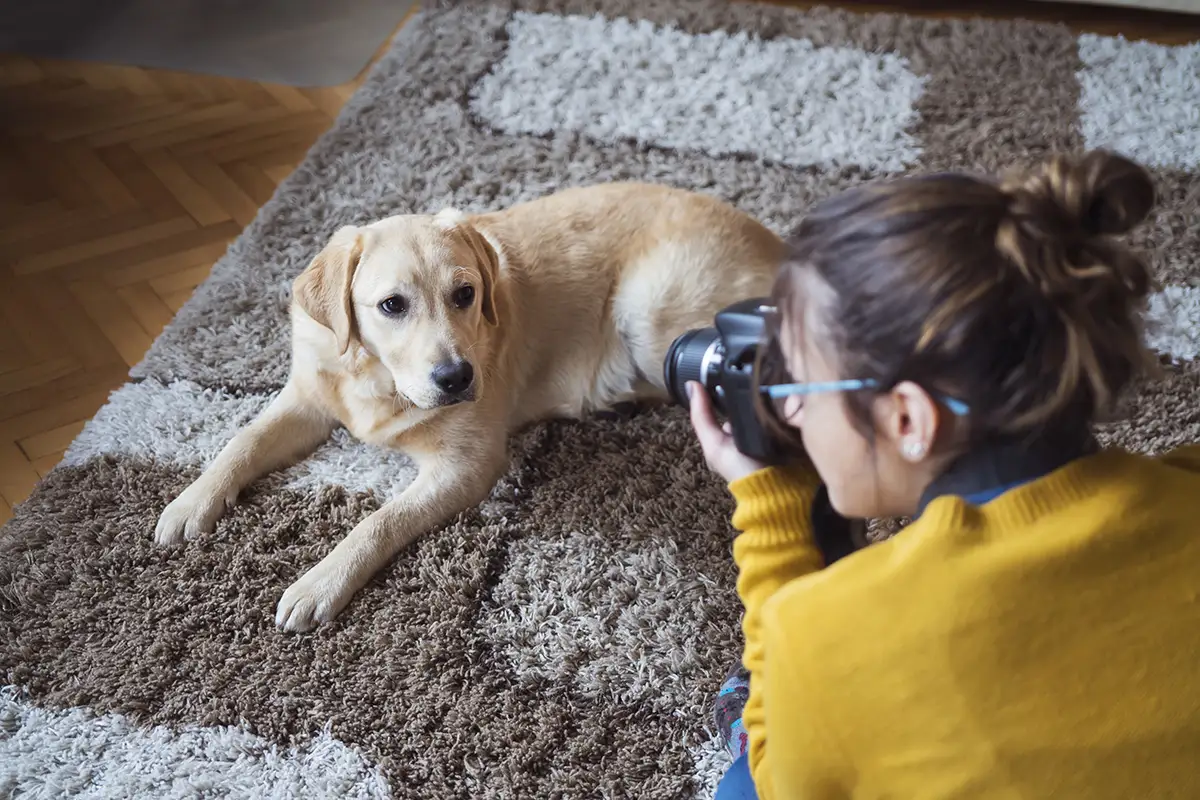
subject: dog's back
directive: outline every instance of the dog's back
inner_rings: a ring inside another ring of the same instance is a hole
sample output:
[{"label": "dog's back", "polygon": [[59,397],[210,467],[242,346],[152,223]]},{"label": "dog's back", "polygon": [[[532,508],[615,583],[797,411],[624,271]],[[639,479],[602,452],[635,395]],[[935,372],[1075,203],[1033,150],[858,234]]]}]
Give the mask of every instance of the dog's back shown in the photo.
[{"label": "dog's back", "polygon": [[687,329],[710,325],[716,311],[737,300],[768,293],[783,251],[780,239],[756,220],[712,196],[658,185],[633,183],[613,183],[567,190],[501,211],[472,217],[471,222],[503,244],[505,299],[515,324],[507,327],[499,367],[514,397],[519,397],[518,422],[551,414],[575,416],[637,398],[666,398],[661,365],[672,340]]}]

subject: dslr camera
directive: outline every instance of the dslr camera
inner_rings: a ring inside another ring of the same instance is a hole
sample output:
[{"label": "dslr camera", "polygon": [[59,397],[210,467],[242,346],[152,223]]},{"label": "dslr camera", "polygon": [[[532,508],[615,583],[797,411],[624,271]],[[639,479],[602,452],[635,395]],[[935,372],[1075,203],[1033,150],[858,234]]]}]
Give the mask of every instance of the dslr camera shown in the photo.
[{"label": "dslr camera", "polygon": [[754,372],[759,348],[765,344],[766,314],[774,310],[766,298],[750,298],[731,304],[716,314],[713,327],[689,330],[676,338],[668,349],[664,364],[665,382],[674,402],[685,407],[689,405],[685,387],[689,381],[697,381],[704,388],[715,410],[729,422],[735,445],[746,456],[766,464],[780,464],[786,459],[786,453],[782,445],[762,424],[756,408]]},{"label": "dslr camera", "polygon": [[[751,298],[731,304],[717,313],[712,327],[689,330],[677,337],[669,348],[664,363],[665,382],[674,402],[685,407],[690,405],[686,391],[688,381],[697,381],[708,395],[716,412],[728,419],[735,445],[743,454],[764,464],[781,465],[791,457],[785,446],[764,427],[756,409],[754,374],[759,348],[765,345],[766,314],[775,311],[766,298]],[[810,515],[815,540],[828,565],[868,545],[865,521],[847,519],[836,512],[831,505],[826,487],[822,483],[813,498]]]}]

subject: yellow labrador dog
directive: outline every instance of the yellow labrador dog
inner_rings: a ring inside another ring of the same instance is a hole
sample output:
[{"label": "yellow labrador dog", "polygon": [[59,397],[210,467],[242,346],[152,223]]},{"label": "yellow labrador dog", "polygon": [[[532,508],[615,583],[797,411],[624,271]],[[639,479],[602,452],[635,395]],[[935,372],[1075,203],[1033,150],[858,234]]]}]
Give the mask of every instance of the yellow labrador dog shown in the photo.
[{"label": "yellow labrador dog", "polygon": [[358,524],[330,553],[283,592],[275,623],[287,631],[306,631],[335,617],[372,575],[421,534],[484,500],[508,466],[507,436],[525,424],[554,417],[579,418],[626,402],[664,401],[663,360],[672,340],[689,328],[711,325],[714,314],[730,302],[768,293],[783,252],[781,240],[756,220],[709,196],[656,185],[615,183],[566,190],[497,212],[468,215],[449,208],[434,215],[396,215],[359,227],[342,227],[294,282],[291,310],[292,360],[288,382],[270,405],[228,443],[198,479],[165,508],[154,532],[157,543],[167,546],[209,531],[246,485],[313,452],[339,424],[363,441],[404,451],[419,467],[414,483]]}]

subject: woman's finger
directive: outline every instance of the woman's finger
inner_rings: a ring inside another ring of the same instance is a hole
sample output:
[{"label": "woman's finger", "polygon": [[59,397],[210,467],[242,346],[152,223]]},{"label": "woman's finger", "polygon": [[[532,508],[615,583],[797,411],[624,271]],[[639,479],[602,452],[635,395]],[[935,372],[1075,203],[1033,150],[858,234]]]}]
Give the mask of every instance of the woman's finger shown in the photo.
[{"label": "woman's finger", "polygon": [[693,381],[688,384],[690,402],[690,416],[693,427],[703,448],[708,449],[719,444],[722,437],[722,433],[713,413],[709,400],[701,386]]}]

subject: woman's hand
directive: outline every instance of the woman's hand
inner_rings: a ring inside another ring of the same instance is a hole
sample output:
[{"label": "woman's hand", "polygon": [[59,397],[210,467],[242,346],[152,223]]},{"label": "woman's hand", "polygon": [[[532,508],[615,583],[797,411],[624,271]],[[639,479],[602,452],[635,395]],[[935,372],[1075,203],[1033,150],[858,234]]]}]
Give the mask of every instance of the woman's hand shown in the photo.
[{"label": "woman's hand", "polygon": [[701,386],[695,382],[689,382],[687,387],[690,403],[691,422],[707,461],[708,466],[729,484],[766,466],[744,455],[736,448],[729,424],[718,425],[709,398]]}]

